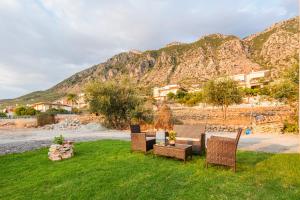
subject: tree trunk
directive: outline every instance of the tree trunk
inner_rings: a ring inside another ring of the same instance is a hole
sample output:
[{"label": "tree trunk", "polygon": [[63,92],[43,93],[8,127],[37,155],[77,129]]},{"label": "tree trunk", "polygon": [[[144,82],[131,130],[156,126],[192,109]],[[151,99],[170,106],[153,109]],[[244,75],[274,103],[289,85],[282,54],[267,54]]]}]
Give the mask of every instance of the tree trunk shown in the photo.
[{"label": "tree trunk", "polygon": [[225,104],[224,111],[224,115],[225,123],[226,125],[227,113],[227,106]]}]

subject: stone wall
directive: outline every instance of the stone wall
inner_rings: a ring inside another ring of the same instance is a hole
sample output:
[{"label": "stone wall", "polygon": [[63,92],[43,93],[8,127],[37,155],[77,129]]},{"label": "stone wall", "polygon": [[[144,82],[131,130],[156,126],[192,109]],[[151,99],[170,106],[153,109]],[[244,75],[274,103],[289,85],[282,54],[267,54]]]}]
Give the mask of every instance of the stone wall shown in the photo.
[{"label": "stone wall", "polygon": [[289,118],[292,114],[292,110],[287,106],[274,106],[270,107],[236,108],[232,107],[228,109],[227,118],[226,122],[223,119],[223,111],[219,108],[189,108],[185,107],[179,108],[173,108],[173,114],[176,120],[184,124],[207,124],[207,131],[218,132],[231,132],[236,131],[238,127],[246,128],[248,127],[252,127],[254,133],[282,133],[283,125],[284,120]]}]

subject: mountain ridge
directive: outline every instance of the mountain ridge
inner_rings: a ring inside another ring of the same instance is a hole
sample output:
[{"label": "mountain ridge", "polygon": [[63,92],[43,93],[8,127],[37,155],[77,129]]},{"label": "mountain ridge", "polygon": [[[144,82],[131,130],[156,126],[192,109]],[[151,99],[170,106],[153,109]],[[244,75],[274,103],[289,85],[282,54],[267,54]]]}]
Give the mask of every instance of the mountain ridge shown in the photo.
[{"label": "mountain ridge", "polygon": [[34,92],[11,100],[0,100],[0,103],[9,102],[21,102],[25,100],[29,103],[33,103],[45,99],[51,101],[58,97],[63,96],[68,92],[80,92],[84,84],[92,80],[106,81],[109,80],[118,80],[128,76],[136,84],[150,87],[168,84],[177,83],[184,85],[190,85],[196,83],[203,82],[217,76],[224,75],[230,75],[265,69],[271,69],[274,78],[284,69],[295,63],[299,63],[299,16],[296,17],[276,23],[261,32],[250,35],[242,39],[233,35],[224,35],[219,33],[206,35],[191,43],[183,43],[179,42],[171,43],[157,50],[136,51],[122,52],[110,58],[105,62],[96,65],[76,73],[47,90]]}]

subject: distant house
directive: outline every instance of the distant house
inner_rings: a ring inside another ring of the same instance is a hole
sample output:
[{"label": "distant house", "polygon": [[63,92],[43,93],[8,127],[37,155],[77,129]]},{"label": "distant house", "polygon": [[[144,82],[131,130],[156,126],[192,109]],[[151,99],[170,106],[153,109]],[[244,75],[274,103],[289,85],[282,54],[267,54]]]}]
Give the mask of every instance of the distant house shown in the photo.
[{"label": "distant house", "polygon": [[84,108],[88,106],[87,101],[86,103],[85,93],[79,93],[78,96],[77,104],[77,108]]},{"label": "distant house", "polygon": [[238,81],[238,82],[241,87],[251,88],[255,88],[262,87],[268,80],[269,75],[270,77],[270,71],[268,70],[263,70],[261,71],[257,71],[255,72],[253,71],[248,74],[239,74],[231,76],[232,79]]},{"label": "distant house", "polygon": [[32,107],[36,110],[43,112],[47,111],[47,110],[52,108],[59,109],[63,109],[68,111],[72,111],[72,107],[68,105],[57,103],[40,102],[38,103],[36,103],[30,106]]},{"label": "distant house", "polygon": [[163,87],[157,87],[153,88],[153,95],[154,99],[162,101],[167,99],[167,95],[168,93],[172,93],[176,94],[176,93],[181,87],[179,85],[175,84],[171,85],[167,85]]},{"label": "distant house", "polygon": [[5,114],[9,117],[11,117],[15,115],[14,110],[15,112],[15,107],[9,106],[8,106],[1,111],[5,113],[7,113]]},{"label": "distant house", "polygon": [[66,105],[77,108],[84,108],[88,106],[88,105],[85,99],[85,95],[84,93],[80,93],[76,95],[78,96],[77,97],[76,102],[72,102],[68,101],[67,97],[64,97],[60,99],[53,102],[53,103],[57,104],[61,104]]}]

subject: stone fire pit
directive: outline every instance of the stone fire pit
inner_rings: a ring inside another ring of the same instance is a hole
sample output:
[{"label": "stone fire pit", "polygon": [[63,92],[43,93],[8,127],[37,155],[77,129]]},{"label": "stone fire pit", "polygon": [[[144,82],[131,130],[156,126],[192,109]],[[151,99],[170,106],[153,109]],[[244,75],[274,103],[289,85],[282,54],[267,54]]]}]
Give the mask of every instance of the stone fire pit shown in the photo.
[{"label": "stone fire pit", "polygon": [[49,159],[53,161],[56,161],[66,159],[73,157],[74,153],[73,148],[73,142],[68,141],[61,145],[59,144],[52,144],[49,149],[48,156]]}]

